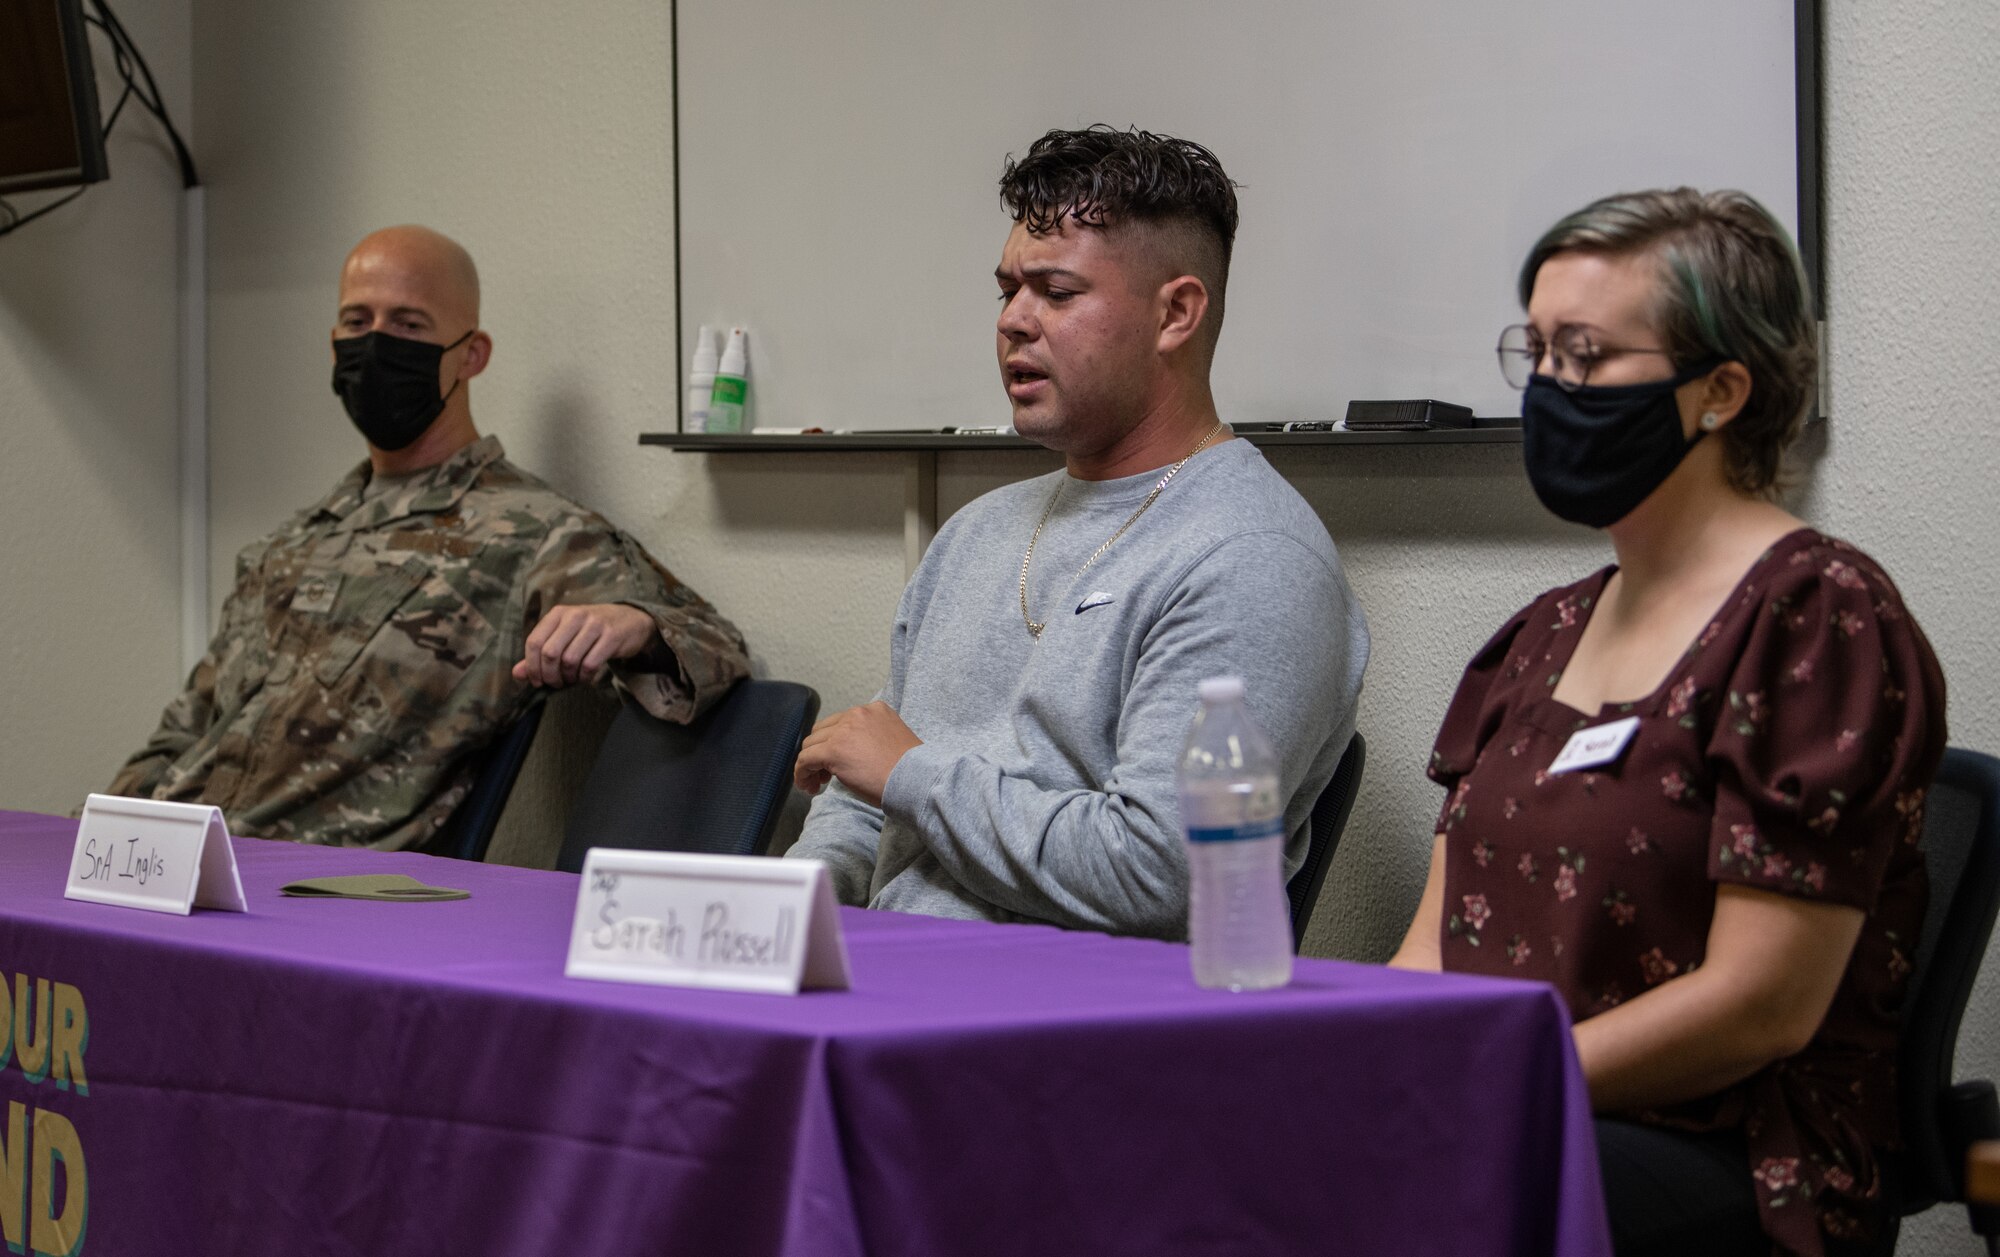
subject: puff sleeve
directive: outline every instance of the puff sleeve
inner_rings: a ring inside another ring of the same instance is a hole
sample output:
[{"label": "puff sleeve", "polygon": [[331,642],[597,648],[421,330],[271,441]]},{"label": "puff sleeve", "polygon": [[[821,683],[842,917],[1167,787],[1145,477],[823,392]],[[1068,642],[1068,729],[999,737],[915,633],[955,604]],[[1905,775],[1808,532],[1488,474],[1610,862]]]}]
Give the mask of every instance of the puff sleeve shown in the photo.
[{"label": "puff sleeve", "polygon": [[1768,587],[1722,695],[1706,752],[1716,792],[1708,862],[1712,879],[1871,911],[1898,843],[1914,845],[1920,836],[1924,795],[1945,746],[1943,677],[1930,647],[1885,573],[1856,551],[1836,543],[1795,552],[1782,576]]},{"label": "puff sleeve", "polygon": [[1482,750],[1506,719],[1514,684],[1533,666],[1532,650],[1524,640],[1531,619],[1546,597],[1515,614],[1473,657],[1463,674],[1440,727],[1426,771],[1430,779],[1448,791],[1433,833],[1448,832],[1460,803],[1459,781],[1474,767]]}]

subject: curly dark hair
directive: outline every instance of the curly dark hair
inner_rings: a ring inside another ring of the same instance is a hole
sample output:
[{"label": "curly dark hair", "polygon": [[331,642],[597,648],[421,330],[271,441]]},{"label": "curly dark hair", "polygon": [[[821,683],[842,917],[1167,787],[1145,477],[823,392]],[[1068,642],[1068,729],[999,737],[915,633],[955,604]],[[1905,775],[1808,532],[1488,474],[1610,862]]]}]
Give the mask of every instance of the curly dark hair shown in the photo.
[{"label": "curly dark hair", "polygon": [[1189,237],[1191,270],[1208,286],[1217,324],[1239,214],[1234,187],[1212,151],[1194,142],[1132,128],[1122,130],[1100,123],[1081,130],[1052,130],[1036,140],[1018,162],[1009,154],[999,184],[1002,203],[1014,220],[1038,235],[1056,230],[1065,219],[1098,229],[1134,223],[1174,230]]},{"label": "curly dark hair", "polygon": [[1101,227],[1129,221],[1148,222],[1191,220],[1205,226],[1219,243],[1226,262],[1239,221],[1234,182],[1227,177],[1214,154],[1200,144],[1133,128],[1121,131],[1101,123],[1082,130],[1051,130],[1032,144],[1026,156],[1018,161],[1009,155],[1000,182],[1001,200],[1013,218],[1037,234],[1052,231],[1065,216],[1083,225]]}]

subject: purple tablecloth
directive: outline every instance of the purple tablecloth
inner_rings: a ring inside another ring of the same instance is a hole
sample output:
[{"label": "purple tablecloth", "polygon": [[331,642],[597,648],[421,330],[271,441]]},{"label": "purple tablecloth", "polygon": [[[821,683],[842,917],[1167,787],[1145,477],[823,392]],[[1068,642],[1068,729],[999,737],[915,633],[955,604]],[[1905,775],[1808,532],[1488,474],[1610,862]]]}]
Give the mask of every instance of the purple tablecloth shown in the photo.
[{"label": "purple tablecloth", "polygon": [[[169,916],[62,899],[74,821],[0,811],[0,981],[69,983],[86,1004],[85,1092],[31,1079],[0,1049],[0,1099],[67,1117],[81,1147],[89,1219],[83,1254],[731,1255],[1391,1254],[1607,1253],[1588,1102],[1560,1003],[1546,987],[1303,960],[1289,990],[1244,996],[1195,989],[1183,947],[1147,941],[843,910],[854,989],[789,998],[566,980],[561,972],[577,882],[571,875],[243,839],[235,847],[251,912]],[[472,891],[470,900],[422,904],[282,899],[276,888],[301,877],[385,871]],[[41,1035],[39,1010],[14,1029],[12,1047]]]}]

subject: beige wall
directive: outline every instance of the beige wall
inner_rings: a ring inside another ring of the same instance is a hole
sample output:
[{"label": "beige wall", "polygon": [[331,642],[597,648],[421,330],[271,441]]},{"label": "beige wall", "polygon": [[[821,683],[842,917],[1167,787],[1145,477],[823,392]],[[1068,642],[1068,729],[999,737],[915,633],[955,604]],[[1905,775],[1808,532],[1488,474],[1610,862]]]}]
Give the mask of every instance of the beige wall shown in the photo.
[{"label": "beige wall", "polygon": [[[7,535],[5,597],[0,599],[0,806],[64,813],[80,806],[146,738],[178,680],[178,597],[179,179],[161,130],[135,104],[126,109],[108,146],[111,178],[60,210],[0,239],[0,534]],[[190,0],[158,0],[124,15],[185,135],[191,130]],[[92,36],[103,108],[107,115],[117,96],[107,43]],[[45,192],[13,198],[23,213],[53,198]]]},{"label": "beige wall", "polygon": [[[1834,423],[1829,453],[1804,502],[1810,517],[1866,546],[1891,571],[1933,642],[1947,677],[1952,742],[2000,754],[2000,561],[2000,519],[1992,487],[2000,462],[2000,427],[1993,418],[2000,387],[2000,150],[2000,7],[1981,0],[1832,0],[1827,6],[1827,292]],[[2000,940],[1995,940],[1965,1019],[1957,1063],[1960,1076],[2000,1080]],[[1902,1253],[1976,1253],[1959,1208],[1935,1209],[1906,1228]]]},{"label": "beige wall", "polygon": [[[325,383],[336,265],[353,238],[385,222],[423,220],[460,237],[482,262],[496,358],[474,392],[475,414],[521,461],[630,529],[747,630],[761,671],[815,684],[831,708],[867,699],[885,669],[887,627],[901,583],[902,462],[895,456],[693,456],[637,447],[635,434],[674,422],[667,6],[644,0],[553,6],[521,0],[286,6],[281,19],[252,0],[195,0],[195,81],[211,194],[214,568],[220,597],[235,549],[320,492],[361,452]],[[1827,452],[1800,504],[1810,518],[1872,550],[1888,565],[1931,634],[1951,680],[1954,740],[2000,749],[2000,653],[1990,632],[2000,529],[1985,488],[2000,460],[1995,418],[2000,169],[1991,67],[2000,54],[1995,8],[1981,0],[1897,4],[1828,0],[1828,247],[1833,425]],[[1513,449],[1374,449],[1276,454],[1275,458],[1326,517],[1372,620],[1376,644],[1360,721],[1371,742],[1370,771],[1308,946],[1312,952],[1375,959],[1389,951],[1417,895],[1437,798],[1420,774],[1431,736],[1462,660],[1520,602],[1607,559],[1594,536],[1550,521],[1527,494]],[[944,457],[939,498],[947,511],[1000,480],[1050,466],[1041,454]],[[546,773],[529,782],[506,841],[511,857],[530,861],[554,839],[562,801]],[[1967,1021],[1965,1064],[2000,1076],[2000,993],[1989,981]],[[581,715],[559,722],[537,759],[587,762]],[[1904,1246],[1910,1252],[1958,1251],[1957,1219],[1940,1219]]]}]

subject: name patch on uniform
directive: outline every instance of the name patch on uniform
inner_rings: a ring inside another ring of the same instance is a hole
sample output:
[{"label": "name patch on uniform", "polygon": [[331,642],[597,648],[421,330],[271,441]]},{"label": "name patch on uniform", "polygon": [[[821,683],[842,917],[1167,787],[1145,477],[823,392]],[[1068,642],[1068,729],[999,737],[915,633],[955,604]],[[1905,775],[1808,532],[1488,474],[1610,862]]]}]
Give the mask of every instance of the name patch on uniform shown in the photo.
[{"label": "name patch on uniform", "polygon": [[339,586],[339,575],[321,575],[315,574],[303,578],[295,591],[290,603],[290,610],[301,614],[324,615],[332,609]]},{"label": "name patch on uniform", "polygon": [[1605,724],[1582,729],[1573,734],[1547,771],[1551,775],[1597,767],[1614,762],[1622,755],[1639,727],[1640,717],[1632,716]]}]

